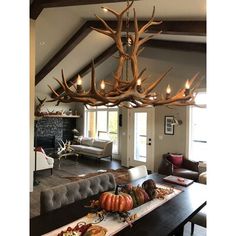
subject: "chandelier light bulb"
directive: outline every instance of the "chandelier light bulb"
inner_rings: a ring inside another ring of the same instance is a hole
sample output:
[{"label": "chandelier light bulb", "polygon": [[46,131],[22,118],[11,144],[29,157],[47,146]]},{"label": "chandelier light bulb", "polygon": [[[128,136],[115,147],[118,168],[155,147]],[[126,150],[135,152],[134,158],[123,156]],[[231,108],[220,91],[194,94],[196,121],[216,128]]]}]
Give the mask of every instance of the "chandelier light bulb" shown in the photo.
[{"label": "chandelier light bulb", "polygon": [[78,75],[77,80],[77,85],[82,85],[82,80],[80,76],[81,75]]},{"label": "chandelier light bulb", "polygon": [[104,90],[105,88],[105,83],[103,79],[100,85],[101,89]]},{"label": "chandelier light bulb", "polygon": [[190,84],[188,79],[185,84],[185,89],[190,89]]},{"label": "chandelier light bulb", "polygon": [[169,83],[166,89],[166,99],[168,100],[170,97],[171,89]]},{"label": "chandelier light bulb", "polygon": [[189,95],[190,91],[190,84],[188,79],[185,84],[185,90],[184,95],[187,96]]},{"label": "chandelier light bulb", "polygon": [[166,90],[166,94],[170,94],[171,93],[171,89],[169,83]]},{"label": "chandelier light bulb", "polygon": [[132,44],[132,41],[130,37],[128,37],[128,40],[127,40],[129,48]]},{"label": "chandelier light bulb", "polygon": [[141,79],[138,79],[137,82],[137,86],[140,86],[141,84]]},{"label": "chandelier light bulb", "polygon": [[107,12],[108,11],[107,8],[103,7],[102,8],[104,12]]},{"label": "chandelier light bulb", "polygon": [[153,97],[153,99],[157,99],[157,95],[156,92],[154,92]]}]

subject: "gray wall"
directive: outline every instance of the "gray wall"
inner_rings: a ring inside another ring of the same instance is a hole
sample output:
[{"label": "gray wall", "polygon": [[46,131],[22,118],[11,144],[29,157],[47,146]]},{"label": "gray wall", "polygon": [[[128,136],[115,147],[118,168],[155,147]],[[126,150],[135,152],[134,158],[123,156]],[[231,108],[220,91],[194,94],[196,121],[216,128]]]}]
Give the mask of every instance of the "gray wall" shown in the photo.
[{"label": "gray wall", "polygon": [[[147,67],[147,75],[150,75],[152,79],[149,81],[153,81],[170,67],[173,67],[172,71],[167,75],[165,80],[161,82],[157,89],[154,91],[162,91],[165,96],[165,89],[169,83],[173,93],[180,88],[183,88],[186,80],[189,79],[198,72],[204,77],[204,79],[200,87],[205,89],[206,85],[205,77],[206,73],[206,54],[197,52],[189,52],[173,50],[169,50],[150,48],[146,48],[139,59],[139,67],[142,68]],[[162,155],[167,152],[176,152],[186,154],[187,136],[186,137],[187,129],[187,107],[175,107],[169,108],[165,106],[155,107],[155,127],[152,128],[155,130],[155,136],[154,169],[157,171]],[[120,130],[121,137],[120,140],[120,150],[122,165],[126,166],[128,165],[127,156],[127,135],[126,137],[128,126],[128,119],[127,112],[124,108],[122,111],[123,117],[123,126]],[[180,126],[175,126],[175,135],[164,135],[164,117],[167,115],[173,115],[182,120],[184,123]]]}]

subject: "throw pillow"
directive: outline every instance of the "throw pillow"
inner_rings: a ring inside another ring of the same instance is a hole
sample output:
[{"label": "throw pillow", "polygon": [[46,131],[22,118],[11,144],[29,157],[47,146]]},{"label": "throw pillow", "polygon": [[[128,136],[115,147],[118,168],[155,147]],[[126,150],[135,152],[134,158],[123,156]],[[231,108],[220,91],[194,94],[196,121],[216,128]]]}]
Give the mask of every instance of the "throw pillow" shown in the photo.
[{"label": "throw pillow", "polygon": [[36,147],[34,151],[39,152],[43,152],[41,153],[45,154],[44,149],[41,147]]},{"label": "throw pillow", "polygon": [[82,145],[91,146],[93,145],[94,139],[93,138],[89,138],[83,137],[83,140],[82,138],[81,143]]},{"label": "throw pillow", "polygon": [[183,160],[183,155],[181,154],[174,154],[170,153],[167,159],[174,165],[174,168],[180,168],[182,166]]}]

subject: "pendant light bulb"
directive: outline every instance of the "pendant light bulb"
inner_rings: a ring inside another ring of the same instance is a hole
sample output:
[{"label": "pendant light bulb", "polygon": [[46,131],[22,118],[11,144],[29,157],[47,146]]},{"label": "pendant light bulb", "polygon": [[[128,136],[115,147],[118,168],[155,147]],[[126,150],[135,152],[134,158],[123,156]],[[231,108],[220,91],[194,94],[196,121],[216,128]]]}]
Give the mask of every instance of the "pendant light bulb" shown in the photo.
[{"label": "pendant light bulb", "polygon": [[108,12],[107,8],[103,7],[102,6],[102,10],[105,12]]},{"label": "pendant light bulb", "polygon": [[171,93],[171,89],[169,83],[166,90],[166,94],[170,94]]},{"label": "pendant light bulb", "polygon": [[185,84],[185,89],[190,89],[190,84],[188,79]]},{"label": "pendant light bulb", "polygon": [[105,84],[104,80],[102,80],[100,86],[103,91],[105,88]]},{"label": "pendant light bulb", "polygon": [[80,76],[81,75],[78,75],[77,80],[77,85],[82,85],[82,80]]},{"label": "pendant light bulb", "polygon": [[138,79],[137,82],[137,86],[140,86],[141,84],[141,79]]}]

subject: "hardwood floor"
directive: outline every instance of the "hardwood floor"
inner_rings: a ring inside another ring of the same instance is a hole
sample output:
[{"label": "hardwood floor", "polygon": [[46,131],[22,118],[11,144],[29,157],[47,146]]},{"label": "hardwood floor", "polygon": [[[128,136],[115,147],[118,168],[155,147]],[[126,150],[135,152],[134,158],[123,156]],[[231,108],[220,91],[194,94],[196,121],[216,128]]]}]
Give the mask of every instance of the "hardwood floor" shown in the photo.
[{"label": "hardwood floor", "polygon": [[[206,228],[196,225],[194,227],[194,232],[192,236],[205,236],[207,235],[207,231]],[[183,236],[191,236],[191,224],[189,221],[186,225],[185,223],[184,229],[184,233]]]},{"label": "hardwood floor", "polygon": [[[87,157],[82,157],[84,156],[79,157],[73,156],[71,156],[66,158],[61,158],[60,162],[58,159],[54,159],[54,162],[53,175],[62,176],[67,176],[72,175],[70,176],[84,174],[95,172],[100,169],[117,169],[122,167],[120,161],[116,160],[110,161],[110,159],[109,158],[105,158],[100,160],[95,159],[97,158]],[[51,175],[49,171],[42,171],[37,173],[37,175],[39,179],[43,177]]]}]

